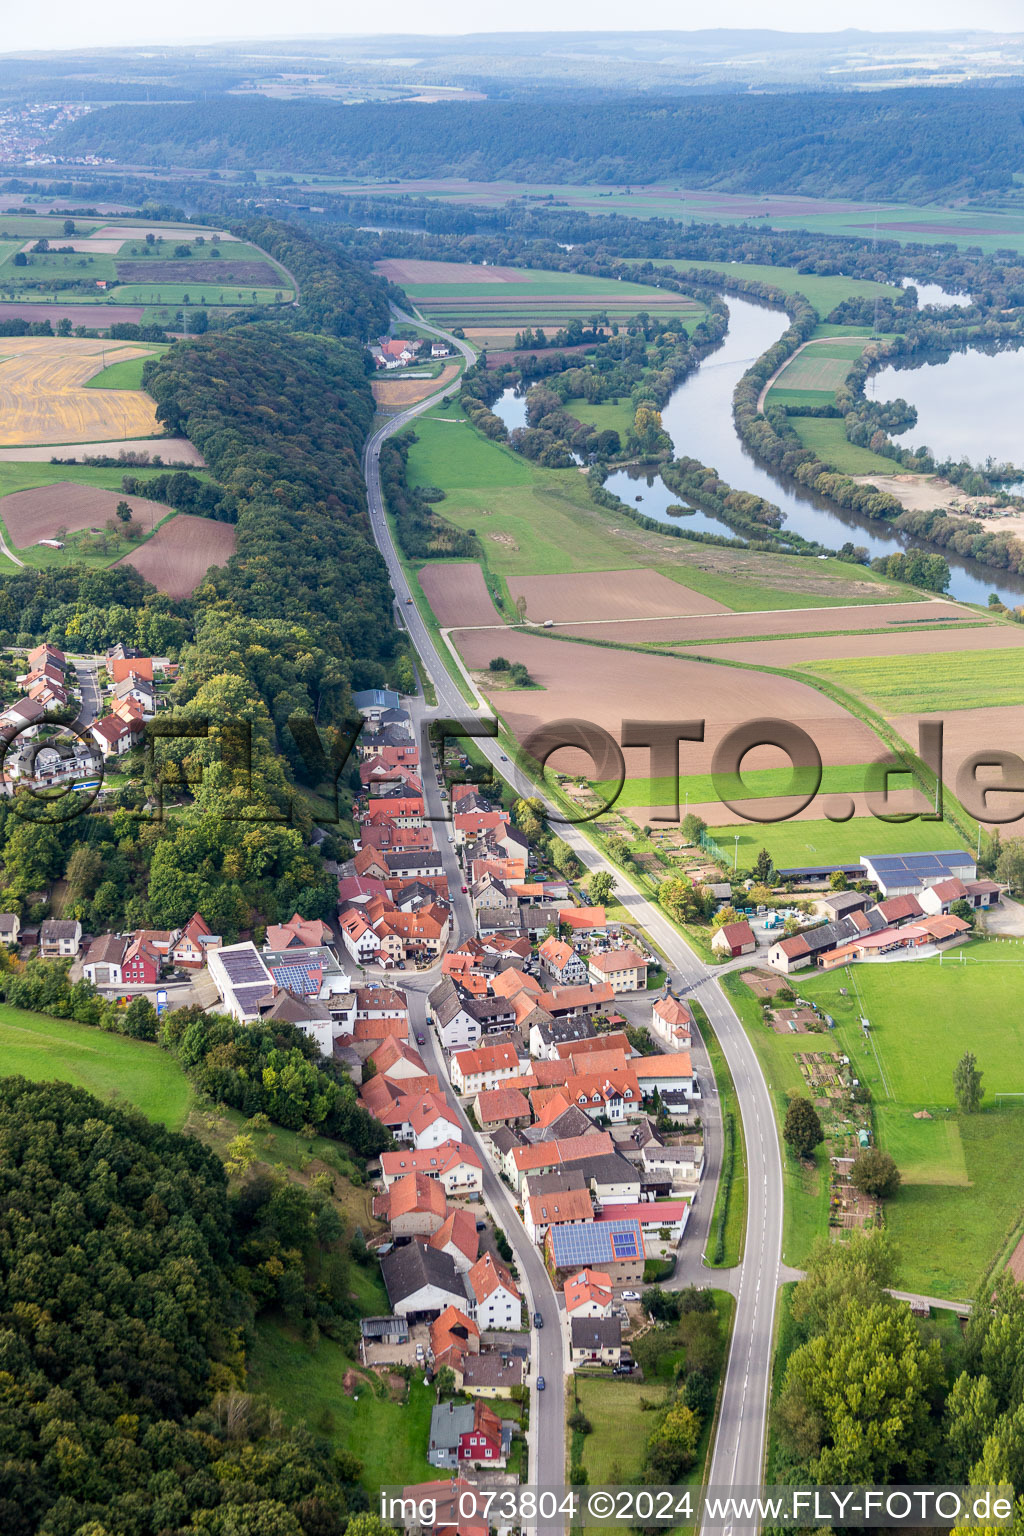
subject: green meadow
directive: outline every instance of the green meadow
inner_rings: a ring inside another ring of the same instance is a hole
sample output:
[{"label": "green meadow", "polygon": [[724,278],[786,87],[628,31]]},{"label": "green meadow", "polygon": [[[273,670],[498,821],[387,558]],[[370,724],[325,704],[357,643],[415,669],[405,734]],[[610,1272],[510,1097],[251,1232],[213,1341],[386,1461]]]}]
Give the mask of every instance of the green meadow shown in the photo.
[{"label": "green meadow", "polygon": [[880,712],[890,715],[946,710],[973,709],[989,706],[1020,704],[1021,695],[1020,657],[1011,650],[957,652],[949,651],[901,656],[832,659],[809,662],[798,668],[835,682],[870,701]]}]

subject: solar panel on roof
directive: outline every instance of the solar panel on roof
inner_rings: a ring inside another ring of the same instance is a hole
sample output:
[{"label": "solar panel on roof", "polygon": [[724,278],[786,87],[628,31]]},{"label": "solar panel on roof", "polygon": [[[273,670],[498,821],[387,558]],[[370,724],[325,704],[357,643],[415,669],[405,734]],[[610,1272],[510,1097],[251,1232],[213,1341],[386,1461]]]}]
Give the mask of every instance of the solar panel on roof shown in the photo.
[{"label": "solar panel on roof", "polygon": [[321,977],[319,970],[300,965],[288,965],[271,967],[271,973],[278,985],[290,991],[306,995],[315,995],[320,991]]},{"label": "solar panel on roof", "polygon": [[221,951],[221,962],[228,977],[234,985],[266,981],[267,974],[265,966],[255,950],[246,950],[242,951]]}]

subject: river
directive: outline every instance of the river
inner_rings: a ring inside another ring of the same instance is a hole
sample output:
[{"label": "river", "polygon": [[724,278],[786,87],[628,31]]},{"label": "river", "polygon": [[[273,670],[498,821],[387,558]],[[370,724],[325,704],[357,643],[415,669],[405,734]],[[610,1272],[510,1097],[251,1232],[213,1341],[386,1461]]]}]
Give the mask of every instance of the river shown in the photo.
[{"label": "river", "polygon": [[[789,324],[786,315],[775,309],[730,296],[727,300],[730,326],[721,346],[673,392],[663,411],[663,423],[678,455],[689,455],[716,469],[720,477],[736,489],[752,492],[779,506],[785,514],[784,528],[836,549],[847,541],[867,547],[872,558],[908,547],[886,524],[835,508],[793,480],[763,466],[752,457],[735,429],[732,413],[732,391],[745,370],[780,337]],[[1024,579],[945,553],[951,569],[951,595],[985,605],[990,592],[997,591],[1008,604],[1024,605]],[[604,481],[607,489],[644,514],[661,521],[677,522],[666,510],[681,500],[659,478],[620,468]],[[734,537],[732,530],[710,515],[700,513],[678,519],[679,525]],[[1024,353],[1014,355],[1024,364]]]},{"label": "river", "polygon": [[1024,383],[1024,350],[971,350],[919,357],[906,366],[886,366],[868,379],[867,396],[883,401],[901,397],[917,408],[918,424],[897,439],[905,448],[927,445],[938,459],[966,459],[982,466],[989,455],[998,462],[1024,463],[1024,431],[1019,413]]}]

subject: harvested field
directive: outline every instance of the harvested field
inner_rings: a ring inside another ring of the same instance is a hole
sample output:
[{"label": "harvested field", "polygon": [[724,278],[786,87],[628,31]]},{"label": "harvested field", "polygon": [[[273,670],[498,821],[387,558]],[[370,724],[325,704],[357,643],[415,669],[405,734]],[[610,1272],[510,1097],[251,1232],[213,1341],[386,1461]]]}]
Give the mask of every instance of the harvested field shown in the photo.
[{"label": "harvested field", "polygon": [[[61,527],[73,532],[88,527],[103,528],[108,520],[114,517],[118,503],[126,499],[122,493],[68,481],[60,481],[50,485],[17,492],[0,499],[0,516],[15,547],[24,548],[45,538],[53,539]],[[145,527],[173,513],[173,507],[138,497],[129,497],[129,502],[137,520]]]},{"label": "harvested field", "polygon": [[125,283],[241,284],[252,287],[290,287],[280,270],[269,263],[249,260],[236,260],[226,257],[218,260],[198,260],[194,258],[175,260],[119,261],[117,265],[118,280]]},{"label": "harvested field", "polygon": [[473,562],[452,562],[448,563],[430,563],[419,571],[420,585],[441,627],[448,628],[458,625],[502,625],[502,619],[494,605],[479,565]]},{"label": "harvested field", "polygon": [[0,320],[21,319],[40,323],[48,320],[53,326],[63,319],[69,319],[73,326],[81,325],[100,330],[108,328],[111,324],[124,322],[141,323],[143,316],[142,305],[68,304],[41,302],[0,302]]},{"label": "harvested field", "polygon": [[[956,629],[978,621],[977,614],[953,602],[924,602],[864,604],[847,607],[806,608],[738,613],[725,610],[707,615],[655,621],[639,619],[631,623],[576,623],[564,632],[587,638],[633,643],[670,644],[715,640],[763,638],[777,644],[776,635],[794,636],[827,631],[858,631],[884,628],[889,646],[903,645],[904,638],[920,626],[946,623]],[[941,631],[933,629],[929,633],[941,637]]]},{"label": "harvested field", "polygon": [[[683,743],[679,751],[681,774],[709,773],[714,747],[733,727],[770,716],[797,723],[814,739],[824,763],[864,762],[883,755],[882,745],[871,729],[809,686],[794,680],[731,668],[713,668],[701,662],[574,644],[518,631],[507,631],[501,638],[501,651],[511,661],[521,661],[544,691],[502,692],[501,713],[520,742],[544,723],[566,719],[583,719],[603,727],[618,741],[623,719],[678,720],[705,719],[705,741]],[[462,630],[454,632],[454,641],[471,671],[485,669],[494,653],[495,635],[485,630]],[[564,772],[592,773],[592,765],[580,749],[565,749],[554,756],[550,766]],[[784,766],[788,760],[775,748],[756,748],[743,759],[746,770]],[[649,771],[649,751],[633,747],[624,751],[627,777],[645,777]]]},{"label": "harvested field", "polygon": [[728,612],[723,605],[652,570],[621,571],[509,578],[509,589],[514,600],[524,595],[527,601],[527,617],[537,623],[549,618],[560,623],[578,622],[590,618],[609,620]]},{"label": "harvested field", "polygon": [[[152,459],[159,456],[165,464],[187,464],[197,467],[205,467],[205,461],[201,453],[186,437],[156,438],[134,439],[128,444],[108,441],[83,443],[68,443],[60,445],[59,457],[80,462],[89,456],[101,455],[119,458],[123,455],[147,455]],[[0,462],[49,462],[54,456],[53,445],[36,447],[0,448]],[[125,469],[133,467],[125,458]]]},{"label": "harvested field", "polygon": [[524,269],[496,266],[479,266],[463,263],[394,258],[375,263],[375,270],[384,277],[400,285],[411,284],[522,283],[530,281],[530,272]]},{"label": "harvested field", "polygon": [[106,239],[117,239],[123,243],[130,240],[144,240],[148,234],[152,234],[156,240],[164,240],[182,236],[192,241],[200,231],[208,238],[214,233],[218,233],[222,242],[235,241],[238,237],[224,230],[219,231],[207,229],[199,230],[196,225],[163,223],[147,224],[118,224],[114,223],[101,226],[95,232],[96,237]]},{"label": "harvested field", "polygon": [[180,514],[159,529],[150,540],[116,564],[131,564],[160,591],[176,598],[189,596],[200,584],[209,568],[224,564],[235,551],[236,530],[234,525],[185,514]]},{"label": "harvested field", "polygon": [[[810,639],[760,640],[743,644],[715,646],[706,653],[717,658],[781,667],[798,667],[815,671],[817,661],[852,658],[892,657],[894,638],[891,633],[879,634],[852,634]],[[1024,629],[1007,625],[981,623],[977,628],[955,627],[947,631],[922,629],[899,636],[900,657],[946,652],[952,654],[981,650],[1020,650],[1024,645]]]},{"label": "harvested field", "polygon": [[824,355],[823,350],[817,347],[809,347],[798,355],[783,369],[776,382],[780,389],[819,391],[836,389],[845,379],[852,365],[851,359]]},{"label": "harvested field", "polygon": [[385,407],[402,407],[416,403],[453,381],[459,374],[459,364],[448,364],[436,378],[379,378],[373,380],[371,387],[374,398],[378,405]]},{"label": "harvested field", "polygon": [[[949,786],[953,786],[962,763],[979,751],[994,749],[1012,752],[1024,759],[1024,711],[1017,704],[921,715],[902,714],[891,717],[892,723],[905,739],[916,742],[918,719],[941,719],[944,723],[944,781]],[[1021,795],[1004,792],[992,792],[985,798],[989,815],[1013,815],[1021,809]],[[1024,814],[1019,814],[1015,820],[999,824],[1002,839],[1024,837]],[[999,776],[988,773],[979,774],[981,783],[992,782]],[[983,825],[991,824],[982,816]]]},{"label": "harvested field", "polygon": [[[53,243],[54,248],[62,253],[69,250],[79,254],[116,254],[124,243],[118,239],[105,239],[97,237],[71,238],[57,237]],[[36,242],[34,239],[26,242],[21,249],[27,254],[31,252]]]},{"label": "harvested field", "polygon": [[154,401],[143,392],[84,388],[85,382],[106,365],[147,354],[150,349],[131,344],[110,345],[98,339],[21,337],[4,339],[0,359],[0,440],[5,445],[75,443],[90,440],[120,440],[153,435],[158,427]]}]

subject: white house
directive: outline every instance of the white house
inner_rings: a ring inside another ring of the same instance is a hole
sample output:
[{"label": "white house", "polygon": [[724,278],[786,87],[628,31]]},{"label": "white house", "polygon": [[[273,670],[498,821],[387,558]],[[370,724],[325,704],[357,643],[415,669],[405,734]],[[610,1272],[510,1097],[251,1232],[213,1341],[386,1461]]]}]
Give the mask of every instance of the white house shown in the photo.
[{"label": "white house", "polygon": [[415,1240],[395,1249],[381,1259],[381,1269],[392,1311],[395,1315],[410,1318],[436,1317],[450,1305],[465,1312],[467,1299],[463,1281],[450,1255]]},{"label": "white house", "polygon": [[522,1321],[522,1308],[520,1295],[508,1271],[487,1252],[477,1262],[466,1275],[466,1288],[470,1302],[470,1316],[481,1331],[519,1329]]},{"label": "white house", "polygon": [[481,1091],[493,1089],[508,1079],[518,1077],[521,1069],[518,1055],[513,1046],[496,1044],[458,1052],[452,1057],[450,1077],[453,1085],[461,1095],[475,1095]]},{"label": "white house", "polygon": [[373,963],[380,948],[380,939],[374,930],[366,921],[362,914],[351,908],[341,918],[339,923],[343,942],[347,951],[357,964],[363,966]]}]

